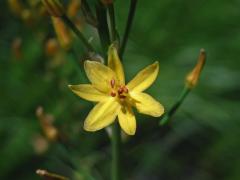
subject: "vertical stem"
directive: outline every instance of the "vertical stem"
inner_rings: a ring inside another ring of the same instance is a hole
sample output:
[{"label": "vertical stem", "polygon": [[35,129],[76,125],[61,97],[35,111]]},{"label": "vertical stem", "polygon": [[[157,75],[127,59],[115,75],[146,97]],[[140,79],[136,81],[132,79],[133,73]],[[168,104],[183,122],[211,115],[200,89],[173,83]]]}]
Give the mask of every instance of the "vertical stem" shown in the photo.
[{"label": "vertical stem", "polygon": [[[121,130],[117,120],[115,122],[112,128],[112,176],[111,180],[121,180],[121,162],[120,164],[121,156]],[[114,6],[113,4],[109,4],[107,7],[109,15],[110,23],[111,42],[112,44],[116,39],[116,26],[115,21]]]},{"label": "vertical stem", "polygon": [[113,4],[109,4],[107,7],[108,9],[110,21],[110,26],[111,36],[111,40],[113,43],[116,39],[116,28],[115,17],[114,6]]},{"label": "vertical stem", "polygon": [[109,31],[108,27],[107,18],[107,12],[105,6],[104,6],[100,3],[99,2],[96,6],[96,14],[98,22],[97,28],[98,30],[99,37],[101,42],[102,48],[105,51],[103,52],[107,52],[108,47],[110,43]]},{"label": "vertical stem", "polygon": [[120,180],[121,178],[121,146],[121,132],[120,127],[117,121],[116,121],[113,126],[112,131],[113,129],[112,136],[112,176],[111,180]]},{"label": "vertical stem", "polygon": [[131,0],[130,9],[129,8],[128,18],[124,34],[120,50],[119,55],[121,59],[123,55],[125,50],[129,35],[132,25],[133,20],[135,13],[136,7],[138,0]]}]

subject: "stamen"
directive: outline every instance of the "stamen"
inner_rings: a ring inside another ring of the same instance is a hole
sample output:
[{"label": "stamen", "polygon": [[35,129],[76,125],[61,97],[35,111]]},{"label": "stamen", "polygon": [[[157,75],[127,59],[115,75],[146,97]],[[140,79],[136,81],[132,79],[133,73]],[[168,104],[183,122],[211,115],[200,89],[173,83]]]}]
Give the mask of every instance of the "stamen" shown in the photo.
[{"label": "stamen", "polygon": [[112,88],[114,88],[115,84],[115,80],[113,78],[110,82]]},{"label": "stamen", "polygon": [[123,88],[123,91],[126,93],[128,93],[128,89],[125,85]]},{"label": "stamen", "polygon": [[124,91],[123,87],[120,87],[118,90],[118,94],[122,94]]},{"label": "stamen", "polygon": [[113,97],[117,96],[116,95],[116,93],[115,92],[111,92],[110,96],[111,95]]}]

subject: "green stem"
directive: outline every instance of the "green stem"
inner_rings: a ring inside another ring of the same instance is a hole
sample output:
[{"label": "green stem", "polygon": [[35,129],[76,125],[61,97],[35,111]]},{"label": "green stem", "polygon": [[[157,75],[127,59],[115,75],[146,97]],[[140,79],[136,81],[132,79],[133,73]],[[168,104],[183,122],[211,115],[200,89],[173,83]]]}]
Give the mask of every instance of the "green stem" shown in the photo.
[{"label": "green stem", "polygon": [[124,34],[122,42],[120,49],[119,55],[121,59],[123,55],[126,47],[129,35],[132,25],[133,20],[135,15],[136,8],[138,0],[131,0],[130,9],[129,8],[128,18]]},{"label": "green stem", "polygon": [[115,122],[112,128],[113,132],[112,130],[112,176],[111,180],[120,180],[121,178],[121,146],[121,132],[120,127],[118,123],[119,122]]},{"label": "green stem", "polygon": [[61,17],[64,22],[68,25],[71,30],[72,28],[72,30],[82,42],[84,45],[88,50],[88,51],[93,52],[94,52],[94,49],[84,36],[75,25],[66,15],[64,15]]},{"label": "green stem", "polygon": [[104,5],[101,4],[103,3],[98,3],[96,6],[96,14],[98,22],[97,28],[98,30],[99,37],[101,42],[102,48],[104,52],[107,52],[108,47],[110,43],[109,31],[108,27],[107,18],[107,13],[106,9]]},{"label": "green stem", "polygon": [[[120,180],[121,178],[121,161],[120,163],[121,157],[121,130],[117,120],[115,122],[112,128],[112,176],[111,180]],[[111,42],[112,44],[115,40],[116,42],[116,26],[115,21],[114,8],[113,4],[109,4],[107,7],[109,15],[110,23]]]},{"label": "green stem", "polygon": [[185,86],[183,90],[182,91],[182,92],[178,98],[178,99],[175,103],[166,114],[162,117],[160,121],[160,125],[165,125],[170,119],[174,114],[183,102],[191,90],[191,89]]},{"label": "green stem", "polygon": [[114,6],[113,4],[109,4],[107,7],[109,15],[110,23],[111,38],[112,43],[113,42],[116,41],[116,33],[117,35],[116,31],[116,27],[115,18]]}]

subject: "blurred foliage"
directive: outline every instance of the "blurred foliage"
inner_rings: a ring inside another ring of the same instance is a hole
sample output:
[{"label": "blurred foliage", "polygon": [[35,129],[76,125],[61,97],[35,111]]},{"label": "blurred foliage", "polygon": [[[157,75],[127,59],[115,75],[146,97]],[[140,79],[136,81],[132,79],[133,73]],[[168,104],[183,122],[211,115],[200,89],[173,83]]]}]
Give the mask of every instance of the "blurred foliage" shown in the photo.
[{"label": "blurred foliage", "polygon": [[[138,114],[138,128],[136,136],[126,139],[124,146],[124,173],[127,179],[158,179],[211,180],[215,179],[234,180],[240,179],[240,158],[239,154],[240,146],[240,115],[239,111],[240,101],[239,90],[240,63],[238,59],[240,47],[240,2],[236,0],[226,1],[208,0],[192,1],[162,0],[164,1],[139,1],[137,11],[129,41],[123,60],[128,80],[132,78],[139,70],[154,61],[159,59],[160,65],[160,74],[154,86],[148,91],[168,108],[174,103],[184,84],[185,75],[189,72],[196,62],[200,48],[205,48],[208,55],[207,63],[198,86],[188,97],[172,120],[171,125],[164,127],[158,127],[158,120]],[[108,179],[110,163],[109,139],[105,130],[94,133],[86,133],[82,127],[83,121],[92,105],[76,97],[68,88],[67,84],[76,84],[86,81],[79,65],[82,49],[77,46],[77,58],[70,53],[60,53],[56,58],[47,56],[45,52],[45,45],[48,38],[55,37],[49,16],[28,26],[10,12],[6,1],[0,1],[0,86],[0,136],[1,144],[0,179],[40,179],[35,173],[36,169],[41,168],[77,179]],[[62,142],[49,142],[45,139],[35,112],[39,105],[44,107],[45,112],[53,115],[55,119],[54,124],[64,135]],[[125,25],[129,3],[128,1],[116,1],[116,14],[118,30],[122,36]],[[86,25],[82,27],[86,35],[94,37],[91,43],[99,44],[95,31],[89,31],[89,27]],[[20,57],[15,56],[13,42],[20,38]],[[94,5],[95,1],[90,1]]]}]

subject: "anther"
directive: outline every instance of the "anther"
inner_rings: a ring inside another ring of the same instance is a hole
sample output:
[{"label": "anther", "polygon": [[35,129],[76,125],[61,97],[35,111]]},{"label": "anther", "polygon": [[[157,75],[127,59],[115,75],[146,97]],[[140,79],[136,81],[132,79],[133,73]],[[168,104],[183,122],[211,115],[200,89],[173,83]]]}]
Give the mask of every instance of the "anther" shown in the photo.
[{"label": "anther", "polygon": [[125,85],[123,88],[123,91],[126,93],[128,93],[128,89]]},{"label": "anther", "polygon": [[118,94],[122,94],[124,91],[124,90],[121,86],[118,90]]},{"label": "anther", "polygon": [[114,88],[115,84],[115,80],[113,78],[110,82],[112,88]]},{"label": "anther", "polygon": [[111,92],[110,96],[111,95],[113,97],[117,96],[116,95],[116,93],[115,92]]}]

